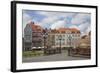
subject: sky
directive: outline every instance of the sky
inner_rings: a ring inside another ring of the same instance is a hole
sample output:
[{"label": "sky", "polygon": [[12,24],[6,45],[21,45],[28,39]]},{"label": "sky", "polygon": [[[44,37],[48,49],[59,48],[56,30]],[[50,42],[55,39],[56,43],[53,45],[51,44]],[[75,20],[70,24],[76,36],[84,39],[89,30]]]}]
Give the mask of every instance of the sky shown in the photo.
[{"label": "sky", "polygon": [[88,33],[91,29],[90,25],[91,27],[91,14],[89,13],[85,13],[79,12],[81,13],[75,12],[62,12],[48,11],[43,11],[29,10],[23,10],[22,14],[23,16],[22,15],[23,23],[23,31],[26,25],[27,24],[32,21],[37,25],[39,25],[43,28],[51,29],[49,28],[53,29],[66,28],[76,28],[80,30],[82,35],[84,35]]}]

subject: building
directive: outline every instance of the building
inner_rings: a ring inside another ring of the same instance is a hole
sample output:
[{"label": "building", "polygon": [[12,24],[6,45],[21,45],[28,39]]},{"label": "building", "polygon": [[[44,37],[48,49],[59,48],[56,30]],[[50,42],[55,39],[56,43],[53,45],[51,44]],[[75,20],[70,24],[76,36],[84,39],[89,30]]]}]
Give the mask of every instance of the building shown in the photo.
[{"label": "building", "polygon": [[81,57],[84,57],[91,58],[91,32],[90,32],[86,35],[82,36],[80,40],[80,44],[78,48],[76,48],[76,51],[75,49],[73,55],[76,56],[74,55],[78,56],[77,55]]},{"label": "building", "polygon": [[91,32],[88,33],[88,34],[81,37],[80,43],[80,47],[85,48],[90,48],[91,46]]},{"label": "building", "polygon": [[71,47],[75,48],[79,46],[80,40],[80,34],[81,34],[79,30],[75,28],[66,28],[52,29],[44,29],[40,26],[35,24],[34,22],[31,22],[27,24],[24,30],[24,50],[40,49],[43,48],[60,48],[58,47],[62,48]]},{"label": "building", "polygon": [[24,30],[24,43],[25,47],[24,45],[26,51],[27,50],[38,49],[41,48],[43,45],[42,41],[43,43],[43,38],[42,34],[43,30],[40,26],[35,24],[34,22],[31,22],[27,24]]},{"label": "building", "polygon": [[80,40],[80,31],[78,29],[74,28],[61,28],[57,29],[54,29],[49,31],[48,38],[48,45],[52,47],[61,47],[62,48],[67,47],[71,47],[75,48],[79,46]]}]

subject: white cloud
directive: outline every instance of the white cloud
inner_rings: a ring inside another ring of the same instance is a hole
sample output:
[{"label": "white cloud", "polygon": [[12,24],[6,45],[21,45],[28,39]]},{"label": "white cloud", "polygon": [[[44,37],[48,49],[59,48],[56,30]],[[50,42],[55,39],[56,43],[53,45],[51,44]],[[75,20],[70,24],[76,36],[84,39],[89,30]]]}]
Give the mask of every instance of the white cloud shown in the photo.
[{"label": "white cloud", "polygon": [[[62,27],[66,27],[68,20],[65,19],[68,17],[72,18],[71,25],[69,28],[76,28],[80,30],[81,32],[85,34],[86,33],[91,29],[87,29],[90,27],[90,23],[89,22],[91,21],[87,21],[87,18],[90,18],[90,15],[89,14],[77,13],[63,13],[49,12],[37,12],[40,14],[45,16],[47,17],[43,19],[40,23],[41,26],[44,27],[48,25],[50,25],[48,26],[52,29],[57,29]],[[60,20],[60,18],[65,18],[62,20]],[[79,25],[74,25],[77,24]]]},{"label": "white cloud", "polygon": [[37,11],[36,13],[40,15],[42,15],[46,17],[71,17],[77,13],[67,12],[57,12],[53,11],[53,12],[48,11],[50,12],[42,11]]},{"label": "white cloud", "polygon": [[42,20],[41,23],[44,24],[51,24],[58,20],[59,19],[55,16],[51,17],[48,17]]},{"label": "white cloud", "polygon": [[31,21],[32,17],[31,19],[31,15],[30,17],[27,13],[23,13],[23,28],[25,28],[26,24]]},{"label": "white cloud", "polygon": [[58,13],[53,12],[49,12],[43,11],[37,11],[36,13],[40,15],[42,15],[48,17],[50,16],[51,17],[57,14]]},{"label": "white cloud", "polygon": [[[58,23],[58,21],[61,21],[61,19],[60,18],[67,19],[67,17],[71,17],[76,14],[75,13],[65,13],[65,12],[62,13],[62,12],[42,12],[42,11],[40,12],[40,11],[37,11],[37,14],[42,15],[42,16],[45,16],[45,18],[41,22],[39,22],[39,24],[40,26],[45,27],[48,26],[51,27],[52,24],[52,29],[54,25],[56,26],[55,23]],[[68,20],[64,20],[64,22],[66,22],[66,24],[64,26],[67,24],[67,22],[69,22]],[[62,25],[61,23],[60,25]],[[63,20],[62,20],[63,21]]]},{"label": "white cloud", "polygon": [[66,23],[64,20],[60,20],[62,21],[58,21],[51,25],[51,29],[57,29],[63,27],[65,27]]},{"label": "white cloud", "polygon": [[80,25],[79,24],[79,28],[81,31],[85,31],[89,26],[89,23],[84,23]]},{"label": "white cloud", "polygon": [[28,22],[29,23],[30,22],[32,18],[31,19],[31,15],[30,17],[27,13],[23,13],[23,37],[24,35],[24,29]]},{"label": "white cloud", "polygon": [[70,26],[69,28],[75,28],[80,30],[81,31],[81,35],[85,35],[89,33],[88,32],[91,30],[90,25],[88,22],[86,23],[80,24],[79,26],[75,25]]},{"label": "white cloud", "polygon": [[87,34],[91,29],[90,30],[90,25],[87,21],[87,23],[84,23],[78,26],[82,34],[83,36],[83,34]]},{"label": "white cloud", "polygon": [[86,34],[90,31],[90,27],[91,21],[90,22],[91,17],[90,14],[83,13],[79,13],[77,14],[73,17],[71,22],[72,24],[71,28],[72,27],[80,28],[78,29],[81,31],[82,35]]},{"label": "white cloud", "polygon": [[[70,28],[76,28],[80,30],[82,34],[84,34],[90,31],[90,20],[87,20],[91,18],[90,15],[90,14],[83,13],[79,13],[65,12],[51,12],[47,11],[49,12],[45,11],[36,11],[37,16],[38,15],[40,15],[44,16],[43,20],[42,18],[40,22],[35,21],[33,17],[32,17],[26,13],[23,14],[23,29],[27,23],[32,20],[38,25],[42,26],[43,28],[47,28],[48,27],[52,29],[57,29],[62,27],[66,27],[67,24],[69,27]],[[68,20],[67,17],[68,18],[70,19]],[[72,22],[68,21],[71,20],[71,21]]]},{"label": "white cloud", "polygon": [[90,14],[81,14],[83,13],[79,14],[81,13],[77,14],[76,15],[72,20],[71,23],[74,24],[81,24],[88,21],[87,20],[89,17],[90,19]]}]

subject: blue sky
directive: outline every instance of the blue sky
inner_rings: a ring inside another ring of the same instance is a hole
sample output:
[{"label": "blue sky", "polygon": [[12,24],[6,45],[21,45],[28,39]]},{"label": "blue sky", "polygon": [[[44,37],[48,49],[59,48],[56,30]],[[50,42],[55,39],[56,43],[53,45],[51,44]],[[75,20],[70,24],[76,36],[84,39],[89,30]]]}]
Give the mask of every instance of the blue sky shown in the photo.
[{"label": "blue sky", "polygon": [[44,28],[58,29],[62,27],[71,28],[76,28],[80,30],[82,34],[86,34],[90,31],[91,21],[91,14],[89,13],[84,13],[80,12],[82,13],[70,12],[61,12],[47,11],[42,11],[28,10],[23,10],[23,31],[27,23],[31,22],[32,21],[36,23],[38,25],[39,25]]}]

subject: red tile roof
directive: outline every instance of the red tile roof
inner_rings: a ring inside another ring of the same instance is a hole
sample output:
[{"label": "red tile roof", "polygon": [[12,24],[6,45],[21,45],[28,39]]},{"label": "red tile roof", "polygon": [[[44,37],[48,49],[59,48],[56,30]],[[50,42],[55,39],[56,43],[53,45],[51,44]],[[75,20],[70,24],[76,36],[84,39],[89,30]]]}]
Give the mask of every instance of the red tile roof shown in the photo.
[{"label": "red tile roof", "polygon": [[33,31],[35,31],[42,32],[43,30],[43,28],[41,26],[37,25],[32,22],[29,23],[29,24],[31,27]]},{"label": "red tile roof", "polygon": [[73,33],[80,33],[80,31],[78,29],[74,28],[60,28],[58,29],[54,29],[50,32],[55,33],[65,33],[67,32],[70,33],[68,32]]}]

